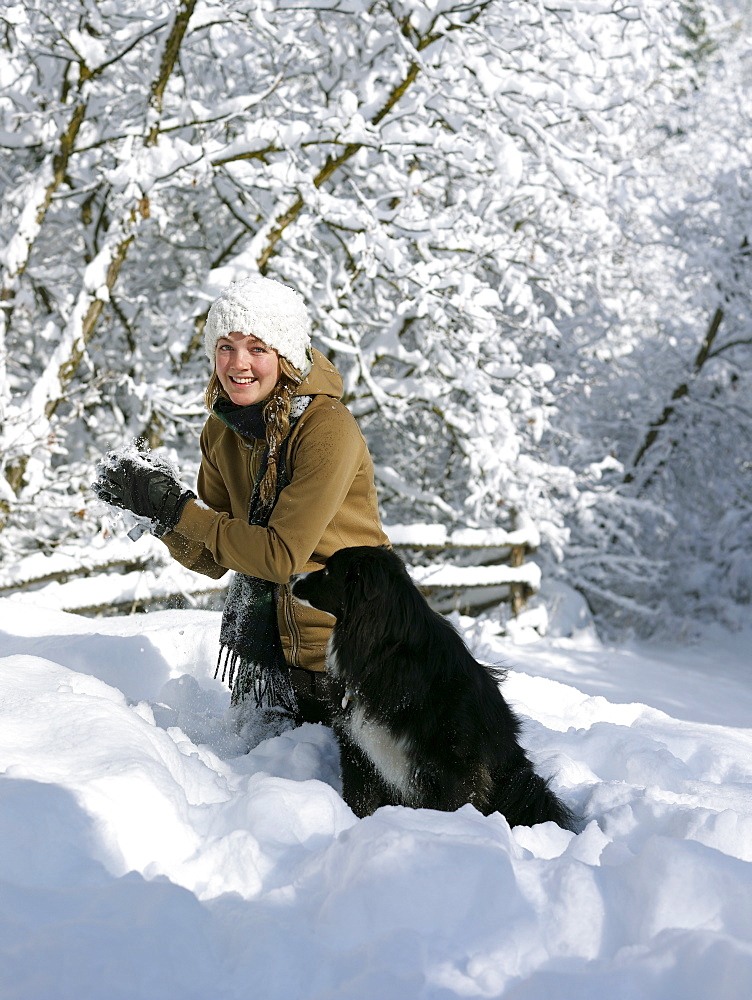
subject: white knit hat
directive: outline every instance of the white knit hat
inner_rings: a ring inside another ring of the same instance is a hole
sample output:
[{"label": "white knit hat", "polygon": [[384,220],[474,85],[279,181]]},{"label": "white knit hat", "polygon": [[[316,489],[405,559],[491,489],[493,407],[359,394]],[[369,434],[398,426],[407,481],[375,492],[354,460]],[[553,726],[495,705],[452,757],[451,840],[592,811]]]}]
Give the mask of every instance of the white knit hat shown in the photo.
[{"label": "white knit hat", "polygon": [[214,363],[218,340],[232,332],[241,332],[246,335],[253,335],[284,357],[305,376],[312,364],[311,343],[311,322],[303,298],[292,288],[278,281],[255,275],[229,284],[210,308],[204,328],[204,345],[207,356]]}]

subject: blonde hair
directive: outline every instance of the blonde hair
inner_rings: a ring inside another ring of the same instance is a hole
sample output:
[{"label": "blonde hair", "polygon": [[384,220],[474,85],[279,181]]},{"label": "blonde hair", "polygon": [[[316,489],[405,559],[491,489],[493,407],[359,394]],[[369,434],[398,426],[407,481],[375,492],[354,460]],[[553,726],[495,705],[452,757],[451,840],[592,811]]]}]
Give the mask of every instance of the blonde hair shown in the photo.
[{"label": "blonde hair", "polygon": [[[268,454],[266,470],[260,484],[260,497],[263,507],[271,507],[276,498],[279,455],[282,443],[289,433],[291,404],[296,390],[303,379],[302,373],[283,356],[279,356],[280,375],[275,386],[263,407],[263,414],[265,425],[265,440]],[[207,409],[212,413],[215,404],[221,396],[226,397],[215,369],[212,374],[206,389],[204,399]]]}]

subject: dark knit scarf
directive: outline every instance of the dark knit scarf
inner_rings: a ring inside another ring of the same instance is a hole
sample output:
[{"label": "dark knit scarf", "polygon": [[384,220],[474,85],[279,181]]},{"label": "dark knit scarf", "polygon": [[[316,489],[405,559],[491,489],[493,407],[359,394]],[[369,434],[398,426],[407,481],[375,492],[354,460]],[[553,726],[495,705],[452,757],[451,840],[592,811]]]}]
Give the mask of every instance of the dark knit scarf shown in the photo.
[{"label": "dark knit scarf", "polygon": [[[276,707],[295,715],[297,705],[289,670],[282,651],[277,618],[279,587],[270,581],[236,572],[231,582],[223,612],[220,634],[220,650],[215,676],[222,670],[222,682],[226,677],[232,690],[232,703],[236,704],[252,696],[257,707]],[[220,397],[212,408],[216,416],[249,444],[265,439],[264,402],[241,408]],[[260,485],[268,465],[268,447],[265,447],[249,505],[248,524],[266,527],[280,493],[290,482],[286,467],[286,438],[280,447],[277,459],[277,480],[275,502],[265,505],[260,500]],[[312,397],[295,397],[290,417],[291,430]]]}]

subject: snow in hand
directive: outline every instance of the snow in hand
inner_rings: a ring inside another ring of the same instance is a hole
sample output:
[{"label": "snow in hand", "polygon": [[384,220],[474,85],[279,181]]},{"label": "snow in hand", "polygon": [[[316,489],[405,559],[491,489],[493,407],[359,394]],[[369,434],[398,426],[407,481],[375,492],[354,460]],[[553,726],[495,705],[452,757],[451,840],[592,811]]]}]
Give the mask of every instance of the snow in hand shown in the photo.
[{"label": "snow in hand", "polygon": [[[143,439],[132,439],[126,445],[108,452],[97,465],[96,472],[97,480],[103,474],[117,468],[124,459],[146,470],[156,469],[167,474],[180,483],[180,475],[177,466],[162,452],[154,452]],[[132,541],[136,541],[145,533],[153,530],[157,523],[150,518],[137,515],[130,510],[109,504],[100,499],[98,504],[114,524],[121,523],[126,529],[128,536]]]},{"label": "snow in hand", "polygon": [[542,771],[554,774],[555,788],[585,819],[577,836],[549,824],[511,830],[500,816],[483,817],[469,805],[452,814],[388,807],[358,822],[337,793],[337,752],[329,729],[307,725],[246,750],[227,720],[228,695],[212,677],[220,617],[212,612],[176,611],[94,621],[8,599],[0,602],[0,997],[17,1000],[228,1000],[251,997],[267,1000],[401,1000],[467,997],[557,998],[747,998],[752,990],[752,801],[750,780],[752,697],[747,681],[750,632],[724,636],[718,630],[690,649],[603,648],[589,629],[556,629],[537,642],[501,640],[493,618],[459,620],[477,656],[511,666],[504,692],[526,719],[525,741]]}]

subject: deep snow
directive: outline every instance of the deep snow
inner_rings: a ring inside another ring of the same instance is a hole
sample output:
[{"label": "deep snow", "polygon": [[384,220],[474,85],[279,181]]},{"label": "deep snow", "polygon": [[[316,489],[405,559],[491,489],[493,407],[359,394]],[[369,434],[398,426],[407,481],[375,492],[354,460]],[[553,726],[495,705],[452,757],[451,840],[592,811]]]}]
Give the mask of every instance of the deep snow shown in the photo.
[{"label": "deep snow", "polygon": [[511,830],[500,816],[482,817],[469,805],[453,814],[390,807],[358,822],[337,794],[336,750],[329,730],[309,725],[261,743],[248,754],[226,715],[230,696],[213,677],[219,621],[216,612],[178,611],[93,620],[9,599],[0,601],[0,995],[15,1000],[240,1000],[411,1000],[461,997],[746,999],[752,992],[752,694],[749,677],[752,629],[732,634],[709,628],[693,646],[604,648],[577,609],[560,614],[544,640],[520,626],[514,639],[501,639],[493,616],[459,622],[478,656],[511,667],[504,693],[526,719],[525,744],[564,799],[583,815],[583,831],[574,836],[551,825]]}]

